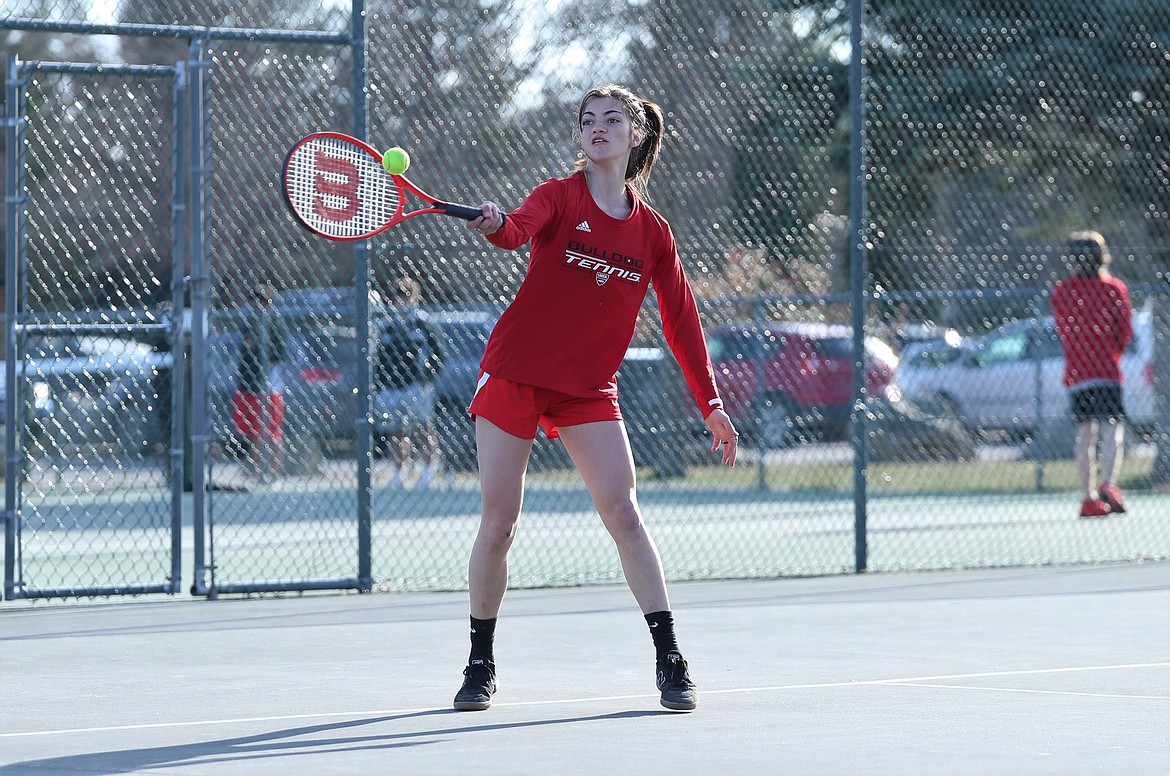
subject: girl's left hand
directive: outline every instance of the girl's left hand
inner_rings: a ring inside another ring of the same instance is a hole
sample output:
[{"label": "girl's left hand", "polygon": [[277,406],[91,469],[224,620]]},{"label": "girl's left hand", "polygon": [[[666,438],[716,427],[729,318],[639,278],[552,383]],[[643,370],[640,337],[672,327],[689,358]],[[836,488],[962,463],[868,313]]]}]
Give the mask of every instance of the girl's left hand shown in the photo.
[{"label": "girl's left hand", "polygon": [[737,453],[739,436],[726,412],[721,409],[714,409],[704,421],[713,434],[713,442],[712,451],[719,450],[722,446],[722,464],[734,467]]}]

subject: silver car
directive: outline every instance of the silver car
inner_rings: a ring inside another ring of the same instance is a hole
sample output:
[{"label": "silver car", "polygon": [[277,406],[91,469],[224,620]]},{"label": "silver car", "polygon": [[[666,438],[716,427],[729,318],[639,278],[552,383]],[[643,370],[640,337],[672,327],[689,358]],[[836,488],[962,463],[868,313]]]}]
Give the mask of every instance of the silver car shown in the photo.
[{"label": "silver car", "polygon": [[[935,357],[906,360],[895,375],[895,382],[902,395],[938,409],[941,414],[953,415],[973,430],[1006,432],[1013,437],[1030,437],[1046,421],[1064,418],[1069,410],[1067,390],[1063,385],[1064,356],[1052,317],[1019,321],[994,330],[972,347],[940,345]],[[1134,314],[1134,336],[1122,358],[1124,404],[1131,425],[1140,428],[1152,426],[1156,419],[1152,369],[1153,337],[1150,311],[1141,311]]]},{"label": "silver car", "polygon": [[[105,444],[135,452],[160,439],[160,417],[164,410],[160,403],[160,378],[171,370],[171,355],[130,338],[114,336],[59,334],[30,335],[22,348],[26,357],[17,362],[17,375],[23,384],[22,406],[18,411],[31,433],[32,455],[49,453],[78,445]],[[0,373],[0,413],[6,412],[5,407],[10,398],[4,375]]]}]

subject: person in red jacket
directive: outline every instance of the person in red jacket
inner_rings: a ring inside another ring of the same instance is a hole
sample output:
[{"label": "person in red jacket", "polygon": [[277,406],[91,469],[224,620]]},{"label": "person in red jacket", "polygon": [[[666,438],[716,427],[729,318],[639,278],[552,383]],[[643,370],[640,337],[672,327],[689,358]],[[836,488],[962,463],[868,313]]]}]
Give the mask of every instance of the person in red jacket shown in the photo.
[{"label": "person in red jacket", "polygon": [[[1125,413],[1122,398],[1121,358],[1132,336],[1132,306],[1126,284],[1109,273],[1111,258],[1105,239],[1098,232],[1078,232],[1070,236],[1067,259],[1071,275],[1055,285],[1051,295],[1051,304],[1065,359],[1063,383],[1069,390],[1071,413],[1078,426],[1075,455],[1082,492],[1081,517],[1097,517],[1126,512],[1123,496],[1116,483],[1122,461]],[[1094,491],[1097,441],[1099,429],[1101,433],[1101,483]]]},{"label": "person in red jacket", "polygon": [[661,108],[612,83],[589,91],[579,104],[577,131],[582,156],[571,175],[541,184],[505,219],[495,202],[481,204],[483,215],[467,224],[497,247],[513,250],[531,242],[527,273],[515,297],[495,325],[481,362],[481,375],[469,411],[475,422],[483,512],[469,562],[472,652],[453,706],[460,710],[487,710],[497,686],[493,648],[495,625],[508,582],[508,553],[516,534],[528,461],[539,426],[549,438],[559,437],[582,476],[605,527],[616,544],[626,581],[647,621],[656,650],[657,682],[663,707],[686,711],[695,709],[699,698],[679,649],[660,556],[641,515],[636,496],[635,467],[618,400],[616,374],[631,341],[642,304],[653,282],[666,338],[725,465],[735,464],[738,436],[718,394],[694,295],[685,275],[668,222],[647,203],[645,189],[660,148],[664,125]]}]

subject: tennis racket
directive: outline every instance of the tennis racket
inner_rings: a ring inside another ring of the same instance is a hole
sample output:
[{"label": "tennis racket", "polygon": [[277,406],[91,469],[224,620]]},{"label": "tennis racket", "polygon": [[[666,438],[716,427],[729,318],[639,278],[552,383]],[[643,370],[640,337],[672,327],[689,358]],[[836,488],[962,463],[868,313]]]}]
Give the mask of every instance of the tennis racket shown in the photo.
[{"label": "tennis racket", "polygon": [[[425,214],[442,214],[470,221],[482,216],[481,209],[442,201],[423,191],[402,175],[390,175],[382,166],[380,153],[363,141],[338,132],[318,132],[301,139],[290,150],[283,166],[282,181],[285,199],[295,217],[313,233],[332,240],[353,241],[372,237],[410,218]],[[408,192],[424,202],[424,207],[406,212]]]}]

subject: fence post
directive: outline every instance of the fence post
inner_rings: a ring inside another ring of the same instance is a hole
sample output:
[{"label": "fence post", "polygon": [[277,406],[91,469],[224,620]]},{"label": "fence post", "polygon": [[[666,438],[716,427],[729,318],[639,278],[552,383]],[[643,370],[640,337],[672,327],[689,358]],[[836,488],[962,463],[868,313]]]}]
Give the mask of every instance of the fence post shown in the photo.
[{"label": "fence post", "polygon": [[1051,444],[1051,434],[1045,433],[1050,426],[1044,415],[1043,392],[1043,370],[1040,349],[1043,333],[1042,318],[1039,297],[1033,297],[1029,303],[1032,316],[1037,324],[1032,333],[1034,340],[1025,344],[1025,354],[1031,355],[1034,366],[1033,373],[1033,401],[1036,421],[1032,434],[1032,448],[1036,451],[1033,456],[1035,467],[1035,489],[1037,493],[1043,492],[1046,469],[1045,462],[1050,452],[1043,448]]},{"label": "fence post", "polygon": [[21,83],[18,71],[20,65],[16,55],[8,54],[6,58],[5,111],[5,139],[6,147],[5,188],[6,218],[5,245],[5,292],[4,325],[6,398],[4,424],[5,477],[4,534],[4,598],[11,599],[15,596],[15,568],[18,525],[18,486],[23,473],[23,455],[17,444],[17,413],[20,406],[16,362],[16,317],[17,313],[20,258],[23,230],[23,200],[19,152],[22,99]]},{"label": "fence post", "polygon": [[[756,488],[762,492],[768,490],[767,475],[767,461],[769,449],[760,439],[761,434],[757,434],[758,460],[756,473],[757,477]],[[755,383],[761,391],[766,384],[766,368],[762,359],[753,358],[751,362]],[[757,299],[750,302],[753,310],[752,320],[763,322],[766,318],[765,301]],[[758,422],[758,411],[753,410],[754,418],[744,418],[741,423]],[[764,344],[762,339],[755,344],[762,349]],[[757,397],[756,406],[759,406],[761,398]]]},{"label": "fence post", "polygon": [[214,574],[214,561],[207,557],[207,537],[212,529],[207,496],[207,448],[211,441],[207,409],[207,383],[208,357],[204,326],[207,319],[210,276],[204,253],[206,177],[208,172],[204,151],[206,68],[205,51],[206,41],[197,36],[190,41],[188,51],[188,80],[189,106],[188,162],[191,170],[189,202],[190,273],[189,277],[191,309],[190,321],[191,385],[191,416],[193,524],[193,547],[194,565],[192,595],[211,595],[209,574]]},{"label": "fence post", "polygon": [[851,128],[850,147],[850,168],[852,172],[850,191],[850,255],[853,335],[853,405],[850,425],[854,455],[853,483],[855,526],[855,571],[859,573],[868,568],[867,531],[867,490],[868,446],[866,416],[866,377],[865,332],[868,299],[867,284],[865,205],[865,186],[866,174],[864,121],[863,0],[851,0],[850,8],[851,26],[850,97]]},{"label": "fence post", "polygon": [[[358,589],[363,592],[372,591],[372,520],[371,516],[372,488],[372,414],[369,301],[371,278],[368,246],[365,240],[354,242],[354,261],[355,317],[358,363],[365,367],[358,370],[358,412],[355,421],[355,451],[357,475]],[[366,140],[368,123],[366,89],[367,80],[366,49],[367,44],[364,0],[353,0],[351,11],[352,87],[354,135]]]},{"label": "fence post", "polygon": [[169,378],[170,390],[170,412],[169,465],[171,490],[172,532],[172,563],[171,592],[176,593],[181,590],[182,557],[182,493],[190,485],[189,426],[186,371],[186,352],[184,330],[185,250],[186,246],[185,221],[185,183],[184,166],[187,83],[185,62],[179,61],[175,63],[173,90],[171,233],[172,237],[171,317],[169,324],[171,363]]}]

